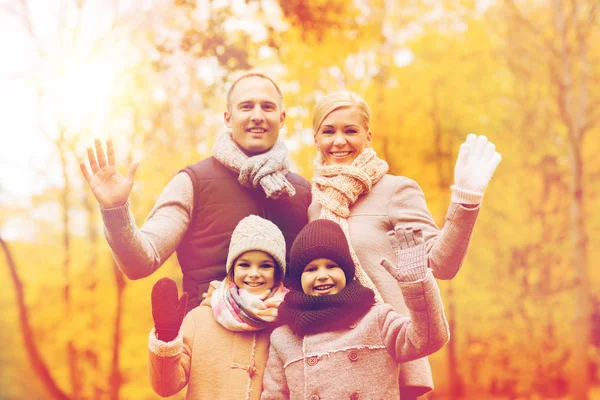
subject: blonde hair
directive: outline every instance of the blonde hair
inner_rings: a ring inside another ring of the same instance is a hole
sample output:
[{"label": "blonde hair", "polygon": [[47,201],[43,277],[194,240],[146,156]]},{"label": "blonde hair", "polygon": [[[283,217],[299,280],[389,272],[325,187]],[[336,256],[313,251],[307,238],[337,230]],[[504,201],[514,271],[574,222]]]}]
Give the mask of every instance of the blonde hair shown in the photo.
[{"label": "blonde hair", "polygon": [[344,90],[332,92],[320,98],[317,102],[313,110],[313,127],[315,136],[326,117],[332,112],[342,108],[346,108],[355,107],[359,113],[365,130],[368,131],[370,122],[371,112],[369,107],[365,100],[355,92]]}]

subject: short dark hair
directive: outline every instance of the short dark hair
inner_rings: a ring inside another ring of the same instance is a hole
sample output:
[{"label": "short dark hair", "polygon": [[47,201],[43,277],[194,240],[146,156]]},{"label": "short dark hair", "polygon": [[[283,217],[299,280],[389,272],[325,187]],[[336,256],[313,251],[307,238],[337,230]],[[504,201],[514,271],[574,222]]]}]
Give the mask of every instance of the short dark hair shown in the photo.
[{"label": "short dark hair", "polygon": [[261,73],[256,72],[252,72],[243,75],[235,80],[229,89],[227,93],[227,107],[228,111],[231,111],[231,98],[233,91],[235,87],[241,80],[254,77],[265,79],[271,82],[274,86],[280,98],[280,108],[283,103],[283,96],[281,91],[279,87],[275,82],[275,81],[266,75]]}]

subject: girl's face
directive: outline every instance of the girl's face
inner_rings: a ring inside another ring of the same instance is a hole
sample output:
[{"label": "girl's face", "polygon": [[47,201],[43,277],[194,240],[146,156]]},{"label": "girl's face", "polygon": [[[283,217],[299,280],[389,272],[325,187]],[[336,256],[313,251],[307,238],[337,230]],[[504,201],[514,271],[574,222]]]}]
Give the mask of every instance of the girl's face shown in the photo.
[{"label": "girl's face", "polygon": [[247,290],[250,294],[259,295],[265,291],[274,287],[275,283],[275,270],[278,266],[274,259],[267,253],[262,251],[252,250],[241,254],[235,261],[233,267],[233,274],[234,282],[238,288]]},{"label": "girl's face", "polygon": [[354,160],[371,142],[371,132],[363,126],[363,123],[359,113],[354,107],[345,107],[336,110],[327,115],[324,119],[315,135],[315,145],[317,149],[321,154],[323,160],[326,165],[350,165]]},{"label": "girl's face", "polygon": [[325,258],[320,258],[312,261],[305,267],[301,276],[301,282],[302,288],[305,294],[315,296],[331,295],[336,294],[345,288],[346,284],[346,278],[344,272],[335,261]]}]

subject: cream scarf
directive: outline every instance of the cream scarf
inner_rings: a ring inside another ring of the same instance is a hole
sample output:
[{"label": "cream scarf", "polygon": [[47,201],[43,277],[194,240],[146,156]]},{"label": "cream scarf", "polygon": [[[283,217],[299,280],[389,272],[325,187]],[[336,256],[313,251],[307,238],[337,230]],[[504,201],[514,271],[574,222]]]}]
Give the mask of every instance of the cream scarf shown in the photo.
[{"label": "cream scarf", "polygon": [[289,169],[289,162],[287,156],[287,150],[284,144],[281,140],[277,140],[274,146],[267,152],[249,157],[234,143],[231,132],[224,132],[218,136],[213,148],[213,156],[220,162],[228,168],[239,173],[238,180],[243,186],[257,188],[260,184],[267,198],[278,199],[282,194],[286,194],[291,197],[295,195],[295,189],[291,183],[286,179],[286,175]]},{"label": "cream scarf", "polygon": [[381,296],[371,280],[363,270],[352,246],[350,238],[347,219],[350,214],[350,208],[360,196],[369,192],[374,184],[378,182],[387,172],[389,168],[385,161],[377,157],[376,152],[371,148],[365,148],[359,156],[349,165],[325,165],[320,153],[315,160],[315,173],[313,179],[312,195],[322,206],[320,218],[335,221],[340,225],[345,234],[349,244],[351,256],[356,268],[356,277],[362,285],[373,290],[377,301],[383,302]]}]

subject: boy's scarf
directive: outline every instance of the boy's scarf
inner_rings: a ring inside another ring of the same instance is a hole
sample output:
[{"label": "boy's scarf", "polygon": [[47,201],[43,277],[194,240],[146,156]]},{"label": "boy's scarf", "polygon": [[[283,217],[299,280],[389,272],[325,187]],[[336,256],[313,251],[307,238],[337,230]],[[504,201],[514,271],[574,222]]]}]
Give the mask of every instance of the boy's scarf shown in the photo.
[{"label": "boy's scarf", "polygon": [[357,280],[352,280],[343,290],[334,295],[314,296],[308,295],[301,291],[292,290],[286,295],[285,299],[279,308],[279,321],[290,326],[291,330],[296,334],[301,336],[347,328],[353,323],[366,314],[375,302],[373,290],[364,287]]},{"label": "boy's scarf", "polygon": [[315,173],[313,179],[312,195],[322,206],[320,218],[335,221],[340,225],[348,241],[351,256],[356,268],[356,278],[366,287],[374,290],[378,302],[383,302],[381,296],[370,279],[363,270],[351,243],[347,219],[350,214],[350,208],[361,195],[368,193],[371,189],[387,172],[389,168],[385,161],[377,157],[376,152],[368,146],[350,165],[325,165],[320,153],[315,160]]},{"label": "boy's scarf", "polygon": [[220,162],[228,168],[238,173],[238,180],[243,186],[256,188],[260,185],[268,198],[278,199],[284,193],[291,197],[295,195],[295,188],[286,178],[289,168],[289,162],[287,156],[287,149],[282,141],[278,140],[272,148],[264,153],[249,157],[234,143],[231,132],[224,132],[218,136],[213,148],[213,156]]},{"label": "boy's scarf", "polygon": [[282,284],[268,292],[268,296],[264,297],[251,294],[246,289],[240,289],[226,278],[222,282],[214,281],[210,284],[215,287],[211,297],[211,305],[214,316],[217,322],[227,329],[233,331],[255,331],[263,329],[270,323],[275,321],[278,315],[278,308],[288,291]]}]

